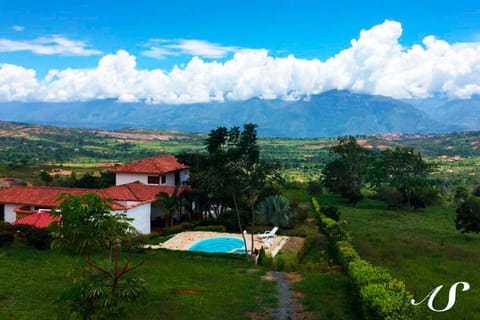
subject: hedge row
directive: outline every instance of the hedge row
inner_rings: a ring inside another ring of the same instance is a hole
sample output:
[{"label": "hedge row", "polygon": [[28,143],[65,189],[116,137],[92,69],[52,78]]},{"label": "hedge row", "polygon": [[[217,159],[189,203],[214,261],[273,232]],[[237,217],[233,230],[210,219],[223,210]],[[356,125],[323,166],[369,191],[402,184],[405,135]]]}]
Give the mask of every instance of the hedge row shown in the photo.
[{"label": "hedge row", "polygon": [[340,222],[338,223],[322,214],[317,200],[313,197],[312,202],[318,217],[320,226],[335,249],[338,260],[345,270],[353,285],[355,293],[359,298],[361,305],[363,318],[367,320],[378,320],[383,319],[394,320],[405,320],[428,319],[430,316],[425,313],[424,309],[411,305],[410,302],[413,297],[406,289],[404,283],[393,278],[387,270],[381,267],[377,267],[362,259],[353,247],[346,232]]}]

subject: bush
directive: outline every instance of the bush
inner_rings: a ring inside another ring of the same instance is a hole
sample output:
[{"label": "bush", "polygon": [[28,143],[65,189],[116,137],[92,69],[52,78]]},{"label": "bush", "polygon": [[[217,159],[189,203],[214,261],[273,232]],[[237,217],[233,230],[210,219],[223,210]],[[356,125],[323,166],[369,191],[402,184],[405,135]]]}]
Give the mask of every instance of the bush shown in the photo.
[{"label": "bush", "polygon": [[341,265],[345,267],[347,267],[351,262],[356,261],[361,259],[359,255],[355,250],[350,242],[346,241],[338,241],[336,245],[338,254],[337,252],[338,259]]},{"label": "bush", "polygon": [[297,256],[297,260],[300,262],[302,262],[308,253],[314,245],[317,239],[317,236],[314,234],[309,234],[305,239],[305,240],[301,249],[298,251]]},{"label": "bush", "polygon": [[473,232],[478,233],[480,232],[480,198],[472,196],[459,205],[456,211],[457,215],[455,221],[456,229],[461,231],[463,233]]},{"label": "bush", "polygon": [[142,234],[137,232],[133,233],[130,233],[122,243],[122,249],[129,252],[141,252],[145,249],[144,248],[151,236],[146,234]]},{"label": "bush", "polygon": [[394,210],[398,210],[402,208],[406,200],[405,200],[404,196],[397,188],[388,186],[385,186],[378,190],[377,195],[380,200],[384,201],[387,205],[388,209]]},{"label": "bush", "polygon": [[8,222],[0,221],[0,230],[12,231],[12,233],[15,229],[15,226],[14,226]]},{"label": "bush", "polygon": [[372,284],[363,287],[360,292],[360,296],[362,303],[362,312],[365,319],[380,319],[397,320],[430,319],[431,317],[422,309],[411,305],[410,302],[413,297],[405,288],[404,282],[393,279],[386,283]]},{"label": "bush", "polygon": [[219,232],[226,232],[226,228],[227,227],[218,225],[215,225],[211,226],[199,226],[194,228],[194,231],[202,231]]},{"label": "bush", "polygon": [[14,226],[13,226],[17,234],[23,239],[27,239],[30,233],[34,232],[37,228],[31,225],[27,224],[18,224]]},{"label": "bush", "polygon": [[348,264],[347,271],[355,287],[359,291],[365,286],[374,283],[385,283],[393,279],[392,278],[388,271],[382,268],[374,266],[362,259],[358,259],[353,261]]},{"label": "bush", "polygon": [[320,181],[309,181],[308,183],[307,190],[309,194],[313,196],[315,195],[319,195],[323,193],[323,187]]},{"label": "bush", "polygon": [[281,271],[289,272],[296,271],[298,268],[298,261],[296,256],[292,255],[287,255],[280,253],[273,260],[273,266],[272,266],[274,270]]},{"label": "bush", "polygon": [[334,205],[329,205],[329,206],[321,208],[320,211],[322,213],[327,217],[332,219],[338,222],[340,217],[340,213],[337,207],[333,206]]},{"label": "bush", "polygon": [[14,241],[14,233],[11,231],[4,229],[0,229],[0,248],[6,248],[10,247],[13,243]]},{"label": "bush", "polygon": [[193,230],[195,228],[195,224],[190,222],[184,222],[179,224],[168,227],[163,228],[161,231],[162,236],[165,236],[178,233],[189,230]]},{"label": "bush", "polygon": [[52,239],[52,238],[48,230],[43,228],[35,228],[35,227],[31,229],[31,230],[26,236],[27,244],[32,247],[39,250],[44,250],[49,249]]}]

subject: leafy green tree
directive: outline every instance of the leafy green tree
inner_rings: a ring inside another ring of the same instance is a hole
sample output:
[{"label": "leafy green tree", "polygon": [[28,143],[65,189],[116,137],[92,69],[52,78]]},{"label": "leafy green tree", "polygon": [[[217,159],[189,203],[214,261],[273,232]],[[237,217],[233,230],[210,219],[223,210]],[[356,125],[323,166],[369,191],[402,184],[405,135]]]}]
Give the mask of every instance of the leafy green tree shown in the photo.
[{"label": "leafy green tree", "polygon": [[239,230],[243,231],[242,225],[246,224],[244,212],[250,212],[250,224],[255,225],[255,204],[263,194],[265,186],[271,181],[278,180],[278,167],[261,161],[257,141],[257,125],[249,123],[244,125],[242,130],[238,127],[227,128],[219,127],[211,131],[205,142],[205,149],[208,153],[207,155],[195,154],[179,155],[180,160],[190,166],[190,184],[194,191],[197,206],[209,214],[213,211],[217,218],[226,214],[228,208],[232,208],[235,213]]},{"label": "leafy green tree", "polygon": [[455,212],[457,213],[455,221],[456,229],[461,231],[463,233],[467,233],[471,232],[478,233],[480,232],[480,198],[473,196],[471,196],[461,203]]},{"label": "leafy green tree", "polygon": [[291,211],[290,204],[288,199],[281,195],[273,195],[267,197],[260,202],[257,207],[256,213],[257,213],[259,222],[263,224],[269,224],[276,225],[282,227],[288,227]]},{"label": "leafy green tree", "polygon": [[52,210],[51,215],[56,216],[61,216],[61,222],[59,228],[53,232],[52,248],[56,248],[65,249],[77,253],[84,253],[88,254],[101,249],[110,249],[116,240],[126,238],[128,232],[133,232],[134,230],[129,223],[130,220],[123,214],[111,214],[110,200],[104,199],[93,193],[89,193],[82,196],[67,194],[62,194],[57,200],[62,202],[60,205]]},{"label": "leafy green tree", "polygon": [[371,155],[369,151],[361,147],[353,136],[339,138],[338,144],[330,148],[329,152],[335,159],[328,163],[322,172],[323,176],[323,185],[332,192],[338,193],[343,197],[347,199],[354,205],[363,198],[361,193],[361,189],[367,170]]},{"label": "leafy green tree", "polygon": [[40,177],[41,181],[45,183],[46,185],[50,185],[50,184],[53,180],[53,178],[47,171],[43,170],[40,173]]},{"label": "leafy green tree", "polygon": [[129,236],[134,230],[129,223],[129,219],[123,214],[111,214],[110,200],[104,199],[93,193],[89,193],[82,196],[63,194],[56,200],[62,201],[60,205],[52,210],[51,215],[61,216],[61,222],[57,230],[53,231],[54,240],[51,247],[88,255],[101,249],[109,249],[108,265],[104,267],[91,261],[87,256],[85,262],[88,268],[87,272],[82,273],[79,278],[83,281],[74,281],[73,287],[66,291],[60,299],[61,308],[65,309],[70,319],[120,319],[126,317],[126,305],[146,293],[146,284],[143,279],[124,277],[127,273],[139,267],[143,262],[136,263],[133,267],[129,266],[135,256],[134,252],[124,265],[119,269],[119,256],[120,244],[122,240],[128,240]]},{"label": "leafy green tree", "polygon": [[429,197],[436,197],[435,192],[430,192],[427,178],[433,167],[424,161],[420,153],[416,153],[413,148],[407,147],[397,147],[393,150],[389,149],[380,152],[375,158],[367,174],[370,185],[378,190],[386,186],[399,191],[403,197],[403,202],[410,207],[424,206],[427,202],[434,201]]}]

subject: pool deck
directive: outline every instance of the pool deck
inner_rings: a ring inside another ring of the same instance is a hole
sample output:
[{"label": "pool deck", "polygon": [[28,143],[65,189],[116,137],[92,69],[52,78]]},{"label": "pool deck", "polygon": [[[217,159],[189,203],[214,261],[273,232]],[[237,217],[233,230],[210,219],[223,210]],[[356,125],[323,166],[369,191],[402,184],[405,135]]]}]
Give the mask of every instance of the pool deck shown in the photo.
[{"label": "pool deck", "polygon": [[[188,250],[194,244],[199,241],[211,238],[226,237],[231,237],[243,240],[241,234],[235,233],[226,233],[202,231],[187,231],[178,234],[165,242],[154,247],[159,248],[163,248],[173,250]],[[288,239],[288,237],[282,236],[277,236],[271,240],[263,239],[254,234],[254,245],[255,249],[259,249],[263,246],[267,254],[276,255],[283,245]],[[246,234],[247,244],[248,251],[251,249],[251,234]]]}]

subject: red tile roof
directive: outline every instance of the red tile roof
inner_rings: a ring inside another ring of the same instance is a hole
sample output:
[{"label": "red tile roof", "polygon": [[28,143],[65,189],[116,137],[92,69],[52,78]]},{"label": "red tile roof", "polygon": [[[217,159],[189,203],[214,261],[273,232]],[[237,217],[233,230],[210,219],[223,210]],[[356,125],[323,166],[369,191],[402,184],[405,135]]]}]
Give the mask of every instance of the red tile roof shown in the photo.
[{"label": "red tile roof", "polygon": [[[162,192],[166,192],[170,197],[173,193],[176,187],[172,186],[150,185],[146,185],[138,181],[122,185],[112,187],[102,190],[103,194],[107,197],[115,200],[122,201],[130,201],[151,202],[156,199],[156,195]],[[180,194],[189,188],[180,187],[177,194]]]},{"label": "red tile roof", "polygon": [[[155,201],[157,193],[165,192],[172,196],[175,186],[168,186],[146,185],[138,181],[126,184],[103,189],[58,188],[46,187],[31,187],[17,186],[2,190],[0,190],[0,203],[6,203],[39,206],[47,208],[58,206],[61,203],[55,200],[63,193],[78,195],[83,195],[89,193],[94,193],[103,198],[109,198],[114,200],[110,205],[113,210],[124,210],[131,206],[124,206],[114,201],[130,201],[146,203]],[[180,187],[178,194],[180,194],[190,188]]]},{"label": "red tile roof", "polygon": [[111,172],[118,173],[130,173],[153,174],[157,174],[159,175],[184,169],[189,167],[180,163],[175,156],[169,155],[163,155],[161,156],[157,156],[146,158],[132,162],[122,166],[118,166],[110,169]]},{"label": "red tile roof", "polygon": [[54,217],[49,214],[50,213],[44,212],[40,212],[42,213],[34,213],[23,218],[19,219],[12,223],[15,225],[20,224],[26,224],[34,226],[38,228],[44,228],[48,227],[49,224],[54,221],[60,221],[60,217]]},{"label": "red tile roof", "polygon": [[[103,190],[93,189],[68,188],[36,187],[14,186],[0,191],[0,203],[7,203],[39,206],[47,208],[58,206],[61,202],[55,200],[62,194],[65,193],[75,195],[84,195],[88,193],[95,193],[104,198],[109,198],[104,194]],[[126,207],[112,201],[111,206],[112,210],[122,210]]]}]

